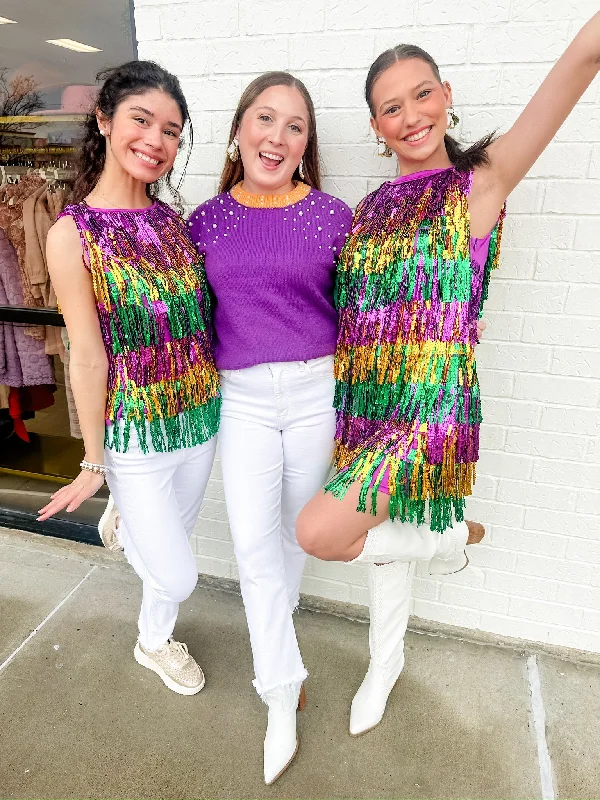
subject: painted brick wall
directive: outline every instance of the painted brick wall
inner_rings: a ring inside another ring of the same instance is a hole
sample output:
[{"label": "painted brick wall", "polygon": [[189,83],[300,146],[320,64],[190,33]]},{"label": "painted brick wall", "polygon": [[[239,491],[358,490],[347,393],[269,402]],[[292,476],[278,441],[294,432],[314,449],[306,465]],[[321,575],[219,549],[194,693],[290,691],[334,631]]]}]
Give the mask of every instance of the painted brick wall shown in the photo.
[{"label": "painted brick wall", "polygon": [[[415,585],[414,613],[426,619],[600,652],[600,83],[596,80],[548,149],[510,199],[501,270],[493,283],[486,315],[488,329],[478,354],[484,401],[483,449],[476,492],[468,514],[488,524],[487,544],[471,549],[472,567],[457,576],[434,582],[421,571]],[[361,92],[368,65],[383,48],[405,41],[418,43],[431,52],[454,87],[455,106],[462,119],[460,134],[467,141],[495,128],[506,130],[582,23],[598,9],[596,0],[399,0],[136,0],[136,20],[140,58],[154,58],[179,75],[193,111],[196,141],[185,185],[186,201],[194,205],[214,194],[232,113],[242,88],[255,75],[269,69],[289,69],[305,81],[316,103],[327,190],[353,205],[394,171],[389,160],[378,158]],[[217,464],[194,538],[200,570],[217,576],[237,577]],[[307,567],[303,591],[342,601],[366,604],[365,574],[359,567],[311,561]]]}]

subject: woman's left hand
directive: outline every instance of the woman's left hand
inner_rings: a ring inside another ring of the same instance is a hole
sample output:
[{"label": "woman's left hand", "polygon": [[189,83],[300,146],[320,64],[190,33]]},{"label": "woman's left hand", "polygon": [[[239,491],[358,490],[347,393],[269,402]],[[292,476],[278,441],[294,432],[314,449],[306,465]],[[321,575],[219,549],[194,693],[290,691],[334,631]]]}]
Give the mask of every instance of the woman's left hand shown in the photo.
[{"label": "woman's left hand", "polygon": [[104,477],[88,470],[82,470],[77,478],[71,483],[63,487],[51,496],[51,501],[39,511],[39,515],[36,521],[44,521],[60,511],[66,508],[67,512],[71,512],[75,510],[86,500],[93,496],[101,488],[104,483]]},{"label": "woman's left hand", "polygon": [[486,328],[487,327],[485,322],[481,319],[480,318],[477,322],[477,335],[478,343],[481,339],[482,335]]}]

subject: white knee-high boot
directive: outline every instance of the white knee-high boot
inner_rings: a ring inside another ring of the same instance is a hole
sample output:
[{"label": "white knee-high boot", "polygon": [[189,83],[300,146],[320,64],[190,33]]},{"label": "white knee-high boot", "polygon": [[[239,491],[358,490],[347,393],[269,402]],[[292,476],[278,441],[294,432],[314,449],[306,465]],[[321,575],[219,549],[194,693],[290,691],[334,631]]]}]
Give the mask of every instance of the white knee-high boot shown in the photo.
[{"label": "white knee-high boot", "polygon": [[350,734],[356,736],[366,732],[380,723],[383,717],[389,695],[404,667],[404,638],[408,622],[412,582],[416,563],[395,562],[369,566],[369,597],[370,619],[369,639],[370,659],[369,667],[364,679],[352,702],[350,716]]}]

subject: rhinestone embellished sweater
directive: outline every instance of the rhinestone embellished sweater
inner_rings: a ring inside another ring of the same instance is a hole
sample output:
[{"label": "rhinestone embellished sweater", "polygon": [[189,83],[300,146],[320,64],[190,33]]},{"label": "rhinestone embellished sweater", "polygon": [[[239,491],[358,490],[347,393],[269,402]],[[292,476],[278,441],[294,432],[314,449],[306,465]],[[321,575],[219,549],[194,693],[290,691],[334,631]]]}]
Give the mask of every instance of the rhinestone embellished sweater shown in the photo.
[{"label": "rhinestone embellished sweater", "polygon": [[133,210],[91,208],[84,203],[68,205],[60,216],[70,215],[76,223],[82,243],[84,263],[91,273],[98,315],[108,361],[108,383],[105,445],[118,451],[127,451],[132,424],[136,429],[142,451],[172,451],[203,443],[217,433],[220,407],[219,381],[211,352],[209,333],[210,304],[202,258],[191,243],[184,220],[165,204],[157,200],[148,208]]},{"label": "rhinestone embellished sweater", "polygon": [[481,403],[473,349],[477,341],[477,320],[485,300],[491,271],[498,263],[503,214],[488,238],[477,240],[470,236],[468,201],[473,175],[450,168],[416,173],[385,184],[359,204],[350,234],[340,258],[336,297],[340,310],[340,329],[335,361],[337,422],[335,459],[338,472],[326,488],[340,498],[354,481],[363,484],[358,510],[375,510],[380,487],[389,494],[390,517],[422,524],[427,510],[432,529],[442,531],[463,516],[465,496],[471,494],[477,462]]},{"label": "rhinestone embellished sweater", "polygon": [[260,363],[307,360],[334,353],[337,334],[337,313],[334,307],[334,286],[337,258],[350,228],[352,213],[344,203],[300,182],[289,195],[252,195],[245,192],[239,185],[199,206],[189,217],[190,234],[200,253],[204,255],[208,280],[214,297],[215,360],[219,369],[241,369]]}]

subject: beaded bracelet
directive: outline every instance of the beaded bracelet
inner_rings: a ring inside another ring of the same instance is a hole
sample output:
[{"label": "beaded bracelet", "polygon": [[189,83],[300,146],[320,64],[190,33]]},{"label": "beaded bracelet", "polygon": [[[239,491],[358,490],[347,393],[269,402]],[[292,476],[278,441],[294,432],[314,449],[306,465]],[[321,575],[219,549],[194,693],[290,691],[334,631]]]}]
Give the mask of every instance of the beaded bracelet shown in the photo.
[{"label": "beaded bracelet", "polygon": [[96,474],[102,475],[105,478],[109,470],[105,465],[92,463],[84,459],[80,463],[80,468],[83,470],[90,471]]}]

